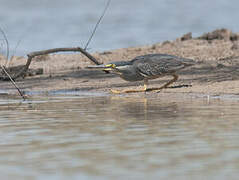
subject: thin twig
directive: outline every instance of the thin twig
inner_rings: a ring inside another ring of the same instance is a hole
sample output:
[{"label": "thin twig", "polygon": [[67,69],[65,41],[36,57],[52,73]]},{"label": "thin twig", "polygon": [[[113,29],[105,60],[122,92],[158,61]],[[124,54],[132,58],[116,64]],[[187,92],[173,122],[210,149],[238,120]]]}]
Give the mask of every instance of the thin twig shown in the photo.
[{"label": "thin twig", "polygon": [[2,28],[0,26],[0,31],[2,34],[6,43],[6,50],[7,52],[6,57],[8,61],[9,58],[9,44],[7,36]]},{"label": "thin twig", "polygon": [[16,53],[17,49],[22,41],[23,39],[24,41],[24,38],[29,30],[29,29],[30,28],[26,29],[27,30],[23,32],[19,38],[15,46],[12,51],[10,59],[6,65],[4,66],[8,67],[9,64],[12,60]]},{"label": "thin twig", "polygon": [[24,95],[13,79],[11,77],[7,71],[6,71],[5,67],[1,65],[1,67],[4,72],[8,77],[12,83],[19,93],[20,95],[23,99],[24,100],[25,100],[25,96]]},{"label": "thin twig", "polygon": [[[22,100],[25,100],[25,96],[23,94],[20,89],[12,78],[6,70],[4,66],[1,65],[1,68],[3,71],[7,76],[10,80],[11,82],[17,90],[22,98],[24,99]],[[6,46],[7,55],[6,56],[8,57],[6,57],[8,61],[9,55],[9,43],[6,35],[2,28],[0,26],[0,31],[2,34],[6,43],[7,48]]]},{"label": "thin twig", "polygon": [[90,37],[87,42],[84,48],[84,50],[86,50],[95,33],[98,27],[106,12],[108,8],[111,1],[112,0],[108,0],[106,5],[101,16],[100,17],[95,26]]},{"label": "thin twig", "polygon": [[15,55],[16,51],[22,40],[22,38],[20,38],[17,42],[11,54],[11,57],[10,58],[5,65],[7,68],[9,65],[9,64],[13,59]]},{"label": "thin twig", "polygon": [[[87,50],[87,48],[95,33],[97,29],[105,14],[110,4],[111,0],[108,0],[106,5],[101,15],[94,28],[91,34],[91,35],[88,40],[84,48],[84,50]],[[106,73],[109,73],[109,71],[102,70]]]}]

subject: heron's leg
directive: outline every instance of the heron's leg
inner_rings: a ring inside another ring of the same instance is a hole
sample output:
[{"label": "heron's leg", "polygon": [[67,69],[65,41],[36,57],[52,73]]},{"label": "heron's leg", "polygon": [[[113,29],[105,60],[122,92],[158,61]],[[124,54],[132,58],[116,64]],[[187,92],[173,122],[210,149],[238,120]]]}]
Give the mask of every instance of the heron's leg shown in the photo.
[{"label": "heron's leg", "polygon": [[159,88],[161,89],[166,88],[173,83],[177,81],[179,76],[175,74],[171,76],[175,77],[167,83],[161,87]]},{"label": "heron's leg", "polygon": [[148,83],[148,79],[144,79],[144,92],[146,95],[146,92],[148,88],[147,89]]},{"label": "heron's leg", "polygon": [[142,89],[130,89],[120,90],[122,91],[118,90],[115,90],[111,89],[111,92],[115,94],[126,93],[131,93],[142,92],[146,92],[147,90],[148,80],[146,79],[144,79],[144,88]]},{"label": "heron's leg", "polygon": [[144,91],[147,91],[148,81],[148,79],[144,79]]},{"label": "heron's leg", "polygon": [[178,75],[174,74],[172,75],[174,78],[162,86],[158,88],[152,88],[145,90],[147,91],[151,91],[160,90],[166,88],[171,84],[177,81],[178,79]]}]

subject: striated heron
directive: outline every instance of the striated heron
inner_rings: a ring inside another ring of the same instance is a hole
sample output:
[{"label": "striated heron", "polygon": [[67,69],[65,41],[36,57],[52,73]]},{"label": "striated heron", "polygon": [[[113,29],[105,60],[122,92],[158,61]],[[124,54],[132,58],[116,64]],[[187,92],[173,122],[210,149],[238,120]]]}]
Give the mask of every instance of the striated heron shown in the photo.
[{"label": "striated heron", "polygon": [[[195,61],[171,55],[165,54],[149,54],[145,55],[139,56],[129,61],[118,61],[100,65],[86,67],[92,69],[97,69],[111,72],[119,75],[123,79],[127,81],[144,81],[144,88],[137,90],[121,90],[123,91],[115,90],[110,90],[114,93],[127,93],[152,91],[156,90],[160,90],[167,87],[178,79],[177,71],[193,65],[195,64]],[[147,88],[148,80],[158,78],[166,75],[170,75],[174,78],[162,86],[157,88]]]}]

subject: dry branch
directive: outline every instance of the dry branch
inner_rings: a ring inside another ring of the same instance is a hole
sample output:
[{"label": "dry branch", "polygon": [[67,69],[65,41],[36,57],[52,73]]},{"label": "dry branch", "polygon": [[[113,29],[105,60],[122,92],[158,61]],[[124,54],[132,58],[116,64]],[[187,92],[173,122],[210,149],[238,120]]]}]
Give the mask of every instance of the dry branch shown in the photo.
[{"label": "dry branch", "polygon": [[[27,55],[28,57],[26,64],[14,74],[10,77],[12,77],[12,79],[16,79],[25,75],[28,70],[30,65],[33,58],[37,56],[51,54],[51,53],[64,52],[80,52],[90,59],[91,61],[97,65],[101,64],[101,63],[97,61],[94,57],[85,50],[80,47],[71,48],[57,48],[45,50],[32,52]],[[0,76],[0,80],[7,81],[8,81],[11,79],[7,76],[2,76],[1,78]]]}]

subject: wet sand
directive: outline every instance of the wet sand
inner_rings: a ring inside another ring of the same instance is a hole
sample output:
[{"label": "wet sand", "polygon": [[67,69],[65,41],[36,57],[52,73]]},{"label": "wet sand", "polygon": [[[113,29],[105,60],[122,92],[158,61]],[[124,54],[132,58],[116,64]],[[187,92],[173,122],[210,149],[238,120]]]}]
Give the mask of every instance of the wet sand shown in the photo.
[{"label": "wet sand", "polygon": [[[197,65],[179,72],[179,80],[172,86],[191,85],[191,87],[172,88],[164,89],[158,94],[171,93],[199,93],[215,95],[232,94],[237,95],[239,91],[239,35],[228,30],[222,29],[197,37],[192,38],[190,33],[173,41],[168,41],[146,46],[117,49],[112,51],[91,53],[93,56],[101,62],[105,63],[118,60],[130,60],[137,56],[152,53],[163,53],[194,59],[197,63]],[[78,53],[70,54],[64,54],[58,53],[34,58],[30,66],[31,69],[43,68],[43,75],[28,76],[23,79],[16,79],[17,83],[22,90],[27,91],[40,91],[47,92],[53,90],[76,90],[92,92],[109,92],[110,89],[138,88],[142,88],[143,82],[127,82],[115,75],[93,70],[87,70],[85,67],[92,65],[91,61],[83,55]],[[164,77],[149,81],[151,87],[157,87],[168,81],[172,77]],[[15,57],[9,64],[9,66],[23,65],[26,61],[26,57]],[[10,82],[5,82],[1,81],[1,89],[10,92],[17,92]],[[148,92],[149,94],[154,93],[155,92]],[[141,93],[135,93],[140,95]]]}]

